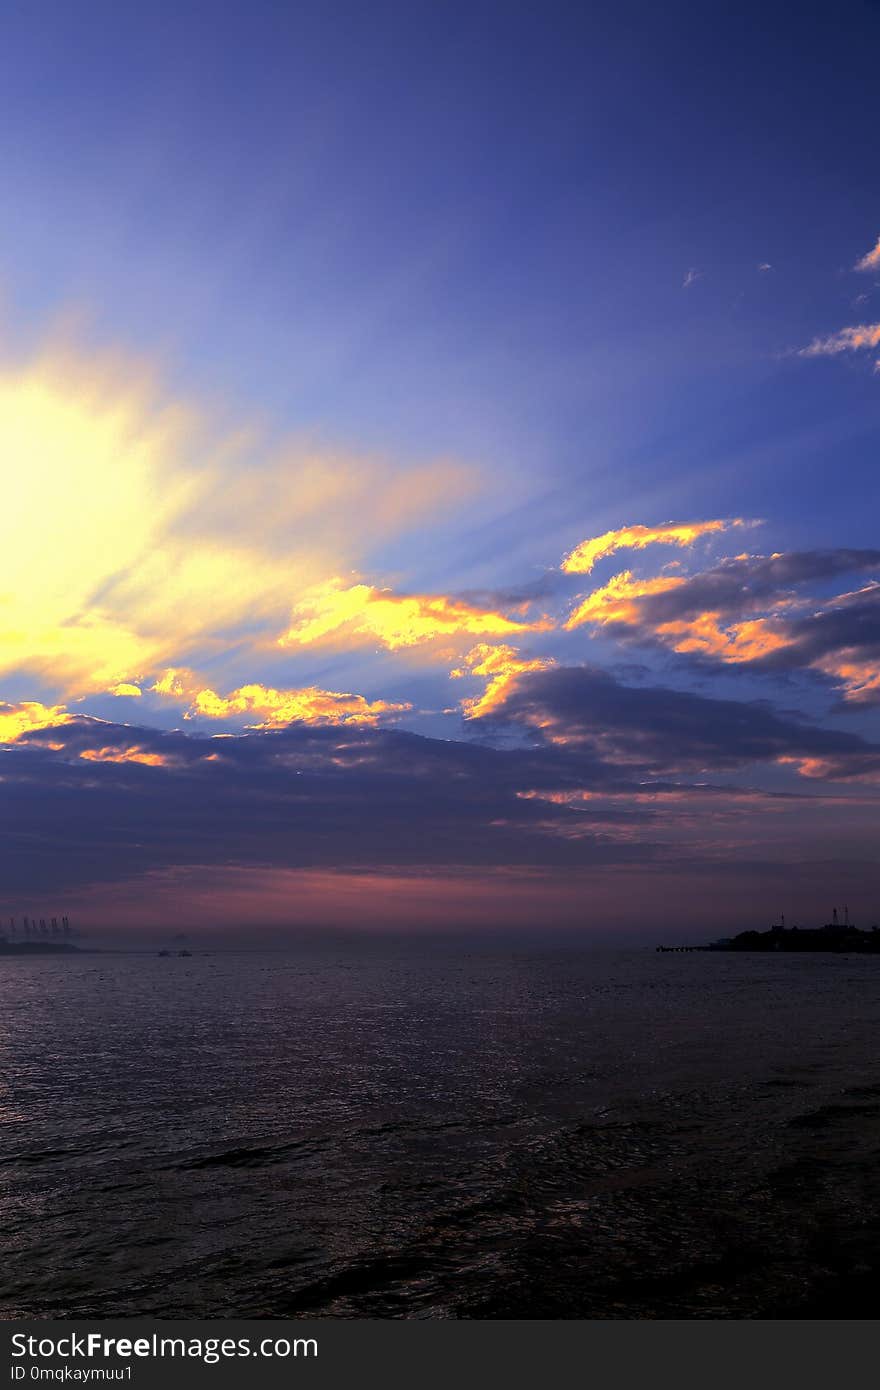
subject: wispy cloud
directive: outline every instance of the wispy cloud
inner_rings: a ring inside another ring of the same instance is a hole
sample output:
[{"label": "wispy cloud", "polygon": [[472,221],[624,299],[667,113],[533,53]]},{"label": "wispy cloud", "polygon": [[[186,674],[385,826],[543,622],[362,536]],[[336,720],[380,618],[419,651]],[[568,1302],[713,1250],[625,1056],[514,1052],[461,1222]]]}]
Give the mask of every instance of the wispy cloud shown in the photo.
[{"label": "wispy cloud", "polygon": [[879,236],[876,245],[857,262],[854,269],[861,272],[871,272],[880,271],[880,238]]},{"label": "wispy cloud", "polygon": [[683,278],[682,285],[682,289],[687,289],[694,285],[699,280],[703,278],[704,272],[696,268],[691,267],[687,270]]},{"label": "wispy cloud", "polygon": [[583,541],[563,559],[561,569],[569,573],[590,573],[597,561],[623,549],[642,549],[655,544],[672,545],[683,548],[691,546],[701,537],[723,532],[733,527],[741,527],[753,524],[742,518],[733,518],[692,522],[688,523],[670,522],[656,526],[634,525],[607,532],[597,537]]},{"label": "wispy cloud", "polygon": [[807,357],[835,356],[842,353],[874,349],[880,346],[880,323],[847,327],[824,338],[817,337],[806,347],[799,350],[798,356]]}]

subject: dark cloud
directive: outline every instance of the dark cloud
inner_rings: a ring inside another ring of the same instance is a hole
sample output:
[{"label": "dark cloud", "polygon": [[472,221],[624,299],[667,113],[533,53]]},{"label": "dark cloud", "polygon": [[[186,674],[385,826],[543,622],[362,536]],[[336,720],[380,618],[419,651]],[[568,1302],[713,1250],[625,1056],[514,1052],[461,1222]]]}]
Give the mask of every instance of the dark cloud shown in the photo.
[{"label": "dark cloud", "polygon": [[709,769],[721,774],[782,758],[820,760],[830,777],[861,777],[880,771],[880,748],[851,734],[823,730],[763,705],[724,701],[658,688],[629,686],[590,668],[557,668],[522,676],[498,716],[508,729],[521,730],[518,746],[434,739],[394,730],[297,727],[214,738],[135,728],[86,719],[35,732],[0,750],[0,861],[8,897],[128,880],[157,870],[190,866],[348,869],[525,866],[565,870],[601,865],[641,865],[674,857],[675,811],[646,804],[645,792],[671,792],[676,805],[705,797],[708,789],[688,787],[688,779]]},{"label": "dark cloud", "polygon": [[523,608],[550,598],[560,591],[564,586],[558,571],[550,570],[529,583],[503,588],[489,588],[467,589],[456,592],[452,597],[473,607],[515,613]]},{"label": "dark cloud", "polygon": [[[216,739],[82,721],[45,731],[0,752],[0,774],[5,784],[0,816],[0,862],[8,891],[122,879],[164,866],[250,864],[276,867],[485,866],[515,863],[584,864],[596,855],[605,863],[632,858],[636,849],[552,839],[546,823],[566,816],[565,809],[519,797],[520,789],[576,788],[587,784],[631,788],[632,780],[588,754],[572,758],[554,750],[494,749],[474,743],[443,741],[395,731],[319,729],[300,726]],[[134,748],[137,759],[162,759],[162,763],[110,760],[117,755],[128,757]],[[648,842],[637,853],[650,855]]]},{"label": "dark cloud", "polygon": [[781,714],[764,701],[746,702],[713,698],[656,686],[627,687],[596,667],[554,667],[521,676],[502,706],[493,712],[494,720],[526,727],[545,743],[560,741],[563,745],[625,768],[637,768],[644,777],[708,770],[733,770],[753,764],[791,760],[822,760],[828,777],[847,778],[880,773],[880,747],[852,733],[820,728],[790,714]]},{"label": "dark cloud", "polygon": [[[880,670],[880,585],[872,585],[860,591],[837,598],[822,609],[785,623],[786,646],[775,652],[770,652],[756,664],[769,669],[789,669],[801,666],[821,666],[829,657],[832,668],[836,657],[842,665],[846,654],[862,663],[875,662]],[[880,689],[873,693],[872,702],[880,702]]]},{"label": "dark cloud", "polygon": [[810,669],[844,690],[848,705],[880,703],[880,585],[872,579],[856,591],[824,599],[807,599],[803,587],[831,581],[849,573],[872,574],[880,570],[880,551],[839,549],[733,559],[663,590],[641,594],[622,588],[608,609],[597,608],[588,618],[622,641],[670,646],[696,664],[725,665],[734,670],[790,672]]},{"label": "dark cloud", "polygon": [[651,630],[661,624],[689,619],[706,612],[716,612],[728,620],[751,616],[788,597],[801,586],[823,582],[851,573],[870,573],[880,568],[880,550],[836,549],[727,560],[714,568],[685,579],[683,583],[662,593],[650,594],[635,600],[639,611],[638,626]]}]

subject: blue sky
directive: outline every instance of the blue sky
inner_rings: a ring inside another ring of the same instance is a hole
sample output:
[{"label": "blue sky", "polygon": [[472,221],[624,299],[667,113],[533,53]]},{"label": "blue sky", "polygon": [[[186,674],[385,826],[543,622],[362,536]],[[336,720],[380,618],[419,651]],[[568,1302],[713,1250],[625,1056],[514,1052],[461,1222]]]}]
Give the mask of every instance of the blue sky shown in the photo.
[{"label": "blue sky", "polygon": [[[845,339],[848,329],[880,323],[880,260],[867,266],[880,232],[876,163],[878,5],[786,6],[427,4],[99,4],[10,5],[0,60],[2,354],[12,557],[31,555],[46,579],[12,571],[0,687],[12,754],[80,768],[84,719],[95,751],[133,747],[131,728],[239,735],[246,746],[301,726],[358,727],[369,740],[413,731],[445,743],[501,747],[543,739],[575,728],[564,672],[594,665],[624,686],[771,708],[863,745],[864,766],[820,763],[798,743],[732,765],[719,747],[699,769],[685,753],[675,776],[725,777],[739,789],[863,800],[869,824],[876,732],[879,352]],[[585,541],[629,527],[724,521],[691,541],[614,547],[589,570],[564,573],[562,559]],[[456,620],[413,639],[391,638],[381,595],[458,604]],[[514,648],[496,708],[479,711],[478,646]],[[571,625],[573,607],[625,570],[629,609]],[[351,604],[361,587],[373,626],[350,618],[319,638],[294,636],[329,604]],[[688,596],[726,584],[735,563],[745,597],[711,620]],[[815,852],[795,806],[777,877]],[[302,863],[275,842],[267,865],[242,848],[241,872],[300,872]],[[545,845],[573,831],[534,825],[525,858],[550,871]],[[768,591],[760,557],[808,555]],[[579,891],[607,822],[583,859],[552,871]],[[675,613],[632,586],[675,578]],[[92,867],[58,891],[112,892]],[[374,866],[377,875],[419,869],[412,848]],[[168,865],[136,855],[124,866],[129,884]],[[633,758],[607,729],[595,733],[616,767]],[[861,859],[856,876],[867,905],[875,891],[874,865]],[[542,722],[524,696],[531,681],[555,714]],[[724,842],[725,863],[752,854],[745,837]],[[143,775],[174,780],[158,753]],[[100,775],[135,775],[108,754]],[[339,849],[338,874],[352,872],[351,849]],[[487,855],[499,873],[517,858]],[[649,757],[637,783],[660,775]],[[364,703],[326,706],[326,694]]]}]

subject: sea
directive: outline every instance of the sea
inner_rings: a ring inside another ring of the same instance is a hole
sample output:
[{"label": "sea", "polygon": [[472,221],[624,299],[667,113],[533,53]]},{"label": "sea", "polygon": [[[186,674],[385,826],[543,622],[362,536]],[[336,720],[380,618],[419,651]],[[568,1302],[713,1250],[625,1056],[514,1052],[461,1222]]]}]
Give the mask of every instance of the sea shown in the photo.
[{"label": "sea", "polygon": [[410,944],[327,944],[274,952],[112,953],[0,959],[0,1315],[4,1318],[221,1317],[714,1319],[875,1316],[880,1276],[880,957],[717,954]]}]

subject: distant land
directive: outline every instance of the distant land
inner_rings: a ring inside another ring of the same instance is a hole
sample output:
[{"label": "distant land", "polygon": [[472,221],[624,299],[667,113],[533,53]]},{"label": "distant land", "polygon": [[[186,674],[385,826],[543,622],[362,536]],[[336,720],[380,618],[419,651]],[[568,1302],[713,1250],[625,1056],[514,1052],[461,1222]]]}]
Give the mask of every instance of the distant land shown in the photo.
[{"label": "distant land", "polygon": [[659,946],[655,949],[660,953],[690,951],[741,951],[754,952],[785,951],[789,952],[880,953],[880,927],[874,925],[868,932],[860,929],[848,921],[848,910],[844,909],[844,920],[840,922],[835,908],[831,923],[812,929],[795,926],[786,929],[784,917],[766,931],[747,930],[731,938],[725,938],[703,945],[671,946]]},{"label": "distant land", "polygon": [[62,954],[77,953],[78,948],[69,942],[59,941],[10,941],[0,938],[0,955],[23,955]]},{"label": "distant land", "polygon": [[[35,918],[26,915],[19,919],[12,915],[8,920],[9,924],[8,936],[0,936],[0,955],[38,955],[76,952],[78,948],[72,944],[71,937],[76,934],[67,915]],[[16,932],[16,920],[20,920],[21,930]]]}]

